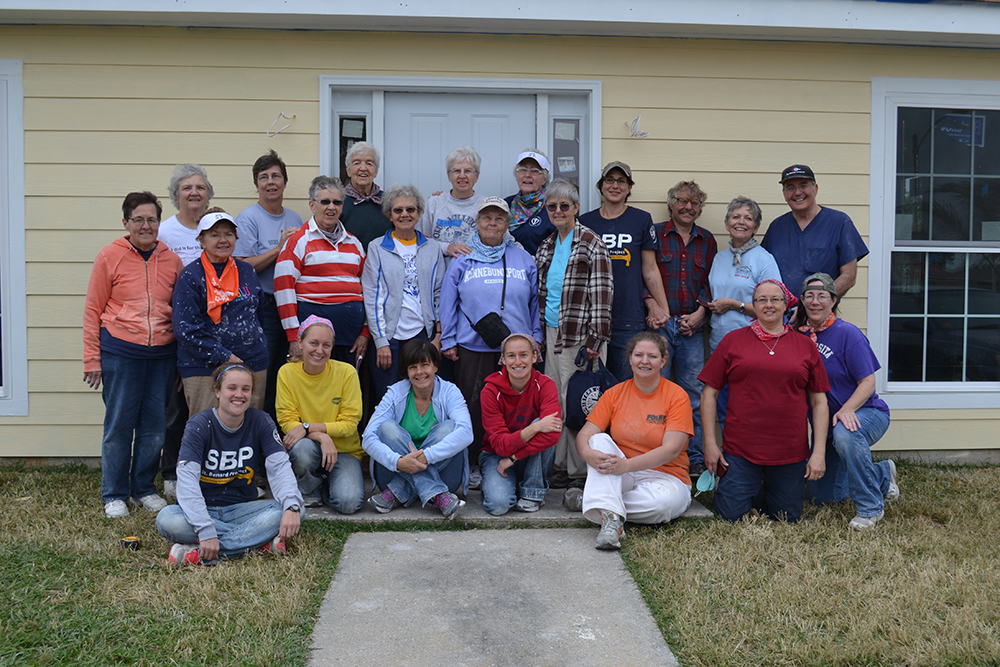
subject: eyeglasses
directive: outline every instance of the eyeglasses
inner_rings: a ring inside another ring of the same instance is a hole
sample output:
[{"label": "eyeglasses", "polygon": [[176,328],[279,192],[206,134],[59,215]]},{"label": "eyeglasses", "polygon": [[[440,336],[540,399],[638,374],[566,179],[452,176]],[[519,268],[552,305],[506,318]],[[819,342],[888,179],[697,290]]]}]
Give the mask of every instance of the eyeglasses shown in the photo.
[{"label": "eyeglasses", "polygon": [[616,178],[609,176],[603,178],[603,183],[607,185],[612,185],[616,184],[623,187],[629,184],[627,179],[623,178]]},{"label": "eyeglasses", "polygon": [[791,184],[791,183],[783,185],[783,191],[787,193],[792,193],[800,191],[804,192],[808,192],[815,184],[811,182],[807,182],[802,184]]},{"label": "eyeglasses", "polygon": [[763,305],[771,303],[776,304],[782,304],[786,302],[785,297],[758,297],[753,300],[755,304]]},{"label": "eyeglasses", "polygon": [[259,173],[257,180],[260,182],[265,182],[269,180],[278,181],[283,181],[284,177],[279,173],[272,176],[267,173]]},{"label": "eyeglasses", "polygon": [[518,175],[523,175],[529,173],[533,176],[538,176],[544,174],[543,170],[536,168],[529,168],[520,166],[515,169],[515,173]]},{"label": "eyeglasses", "polygon": [[331,204],[336,207],[342,207],[345,201],[341,199],[323,199],[321,200],[312,200],[322,206],[330,206]]},{"label": "eyeglasses", "polygon": [[149,225],[151,227],[159,224],[160,220],[157,218],[146,218],[137,217],[131,218],[128,221],[133,224],[141,227],[144,223]]},{"label": "eyeglasses", "polygon": [[559,203],[546,203],[546,209],[550,212],[554,212],[557,210],[564,212],[566,212],[572,208],[573,204],[566,202],[561,202]]},{"label": "eyeglasses", "polygon": [[395,215],[400,215],[405,212],[411,215],[415,214],[417,212],[417,208],[414,206],[410,206],[406,207],[396,207],[391,209],[391,212]]},{"label": "eyeglasses", "polygon": [[449,173],[456,176],[463,175],[470,176],[477,173],[474,169],[461,169],[455,168],[457,169],[450,169]]},{"label": "eyeglasses", "polygon": [[675,204],[676,204],[682,207],[689,205],[694,208],[702,208],[702,201],[695,199],[688,199],[678,198],[674,200]]}]

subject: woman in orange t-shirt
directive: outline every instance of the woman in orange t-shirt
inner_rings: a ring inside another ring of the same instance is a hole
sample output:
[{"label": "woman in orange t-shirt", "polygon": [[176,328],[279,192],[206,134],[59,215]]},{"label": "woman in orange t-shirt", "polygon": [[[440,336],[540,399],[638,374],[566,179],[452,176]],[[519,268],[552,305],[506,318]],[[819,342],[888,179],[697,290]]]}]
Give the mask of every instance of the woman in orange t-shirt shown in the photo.
[{"label": "woman in orange t-shirt", "polygon": [[590,521],[601,524],[596,547],[604,550],[619,549],[626,518],[634,522],[653,524],[667,522],[681,515],[690,504],[689,464],[685,446],[693,433],[692,409],[687,395],[679,386],[659,376],[668,359],[667,341],[652,331],[643,331],[633,337],[625,350],[634,377],[607,390],[600,398],[577,437],[577,449],[589,468],[583,499],[583,513]]}]

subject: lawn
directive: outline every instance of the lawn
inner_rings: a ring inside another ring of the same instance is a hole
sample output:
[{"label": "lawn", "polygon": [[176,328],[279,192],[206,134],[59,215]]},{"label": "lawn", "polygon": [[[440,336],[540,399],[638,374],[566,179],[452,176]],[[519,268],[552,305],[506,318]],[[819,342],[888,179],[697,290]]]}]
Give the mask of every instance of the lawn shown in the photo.
[{"label": "lawn", "polygon": [[[732,526],[718,521],[685,520],[660,528],[630,527],[622,554],[671,646],[683,665],[982,665],[1000,663],[1000,571],[996,566],[1000,546],[999,469],[900,465],[902,498],[888,508],[885,520],[872,534],[847,531],[853,507],[808,508],[802,524],[788,526],[758,519]],[[168,544],[157,535],[152,516],[141,511],[119,521],[104,520],[99,501],[99,471],[83,467],[28,469],[0,467],[0,597],[0,665],[304,665],[315,615],[335,568],[344,542],[352,530],[403,529],[399,524],[356,526],[326,521],[306,521],[287,558],[255,556],[213,568],[167,569],[164,559]],[[129,535],[141,537],[142,549],[134,552],[118,547],[119,538]]]}]

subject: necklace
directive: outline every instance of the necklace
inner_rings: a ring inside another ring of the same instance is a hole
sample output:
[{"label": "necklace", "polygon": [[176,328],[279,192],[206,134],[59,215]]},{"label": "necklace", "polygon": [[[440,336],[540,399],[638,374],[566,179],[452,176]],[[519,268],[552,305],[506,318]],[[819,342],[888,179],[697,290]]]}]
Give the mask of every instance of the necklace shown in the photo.
[{"label": "necklace", "polygon": [[775,338],[774,346],[768,347],[763,340],[759,341],[769,350],[769,355],[774,356],[774,350],[780,340],[780,337]]}]

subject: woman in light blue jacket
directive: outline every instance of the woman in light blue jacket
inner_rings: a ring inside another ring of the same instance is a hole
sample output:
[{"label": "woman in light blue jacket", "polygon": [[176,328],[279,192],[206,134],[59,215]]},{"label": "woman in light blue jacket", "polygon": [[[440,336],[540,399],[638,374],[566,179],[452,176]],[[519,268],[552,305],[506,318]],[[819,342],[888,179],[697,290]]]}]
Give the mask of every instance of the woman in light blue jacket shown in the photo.
[{"label": "woman in light blue jacket", "polygon": [[362,284],[366,315],[377,352],[369,356],[375,388],[375,402],[380,401],[389,385],[399,378],[398,362],[402,346],[410,340],[418,339],[429,340],[440,350],[439,302],[445,264],[441,246],[414,229],[424,209],[424,199],[412,185],[392,185],[384,195],[382,209],[394,228],[369,244],[362,276]]},{"label": "woman in light blue jacket", "polygon": [[441,357],[437,348],[427,340],[410,340],[400,351],[400,376],[405,379],[389,387],[364,432],[362,446],[372,459],[372,477],[379,490],[367,500],[379,513],[386,513],[397,507],[408,505],[419,499],[422,506],[432,503],[448,519],[455,519],[466,504],[454,494],[460,488],[466,493],[468,480],[468,447],[473,437],[470,415],[462,394],[455,385],[436,376]]}]

